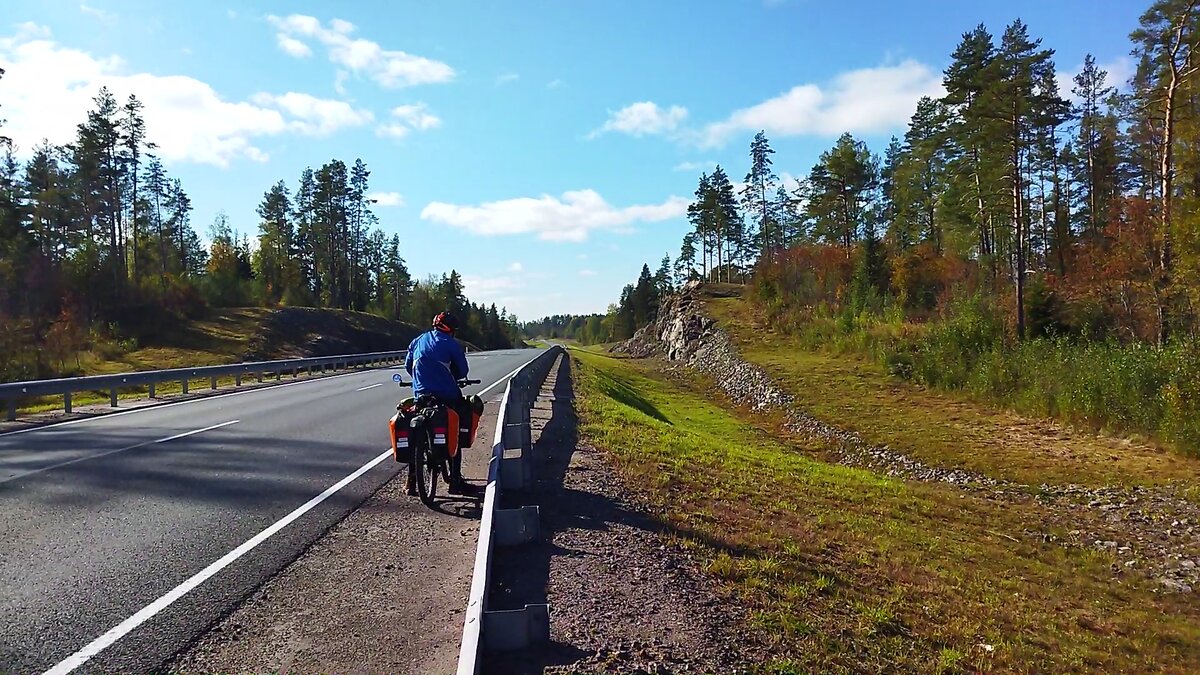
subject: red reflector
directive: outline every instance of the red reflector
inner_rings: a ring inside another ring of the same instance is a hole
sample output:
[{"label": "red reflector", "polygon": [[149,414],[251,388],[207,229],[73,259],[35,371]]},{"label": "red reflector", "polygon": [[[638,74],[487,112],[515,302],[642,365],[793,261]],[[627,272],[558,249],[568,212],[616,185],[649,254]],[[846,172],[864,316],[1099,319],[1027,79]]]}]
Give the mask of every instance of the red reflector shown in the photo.
[{"label": "red reflector", "polygon": [[447,430],[445,427],[435,427],[434,429],[434,433],[437,434],[445,434]]}]

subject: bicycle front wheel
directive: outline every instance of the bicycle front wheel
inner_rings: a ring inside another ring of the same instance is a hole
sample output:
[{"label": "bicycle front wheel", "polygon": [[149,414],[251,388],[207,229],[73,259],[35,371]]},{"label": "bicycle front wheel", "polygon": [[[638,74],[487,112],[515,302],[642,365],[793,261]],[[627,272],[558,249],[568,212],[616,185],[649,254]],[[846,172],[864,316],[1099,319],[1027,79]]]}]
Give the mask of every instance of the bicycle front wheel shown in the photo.
[{"label": "bicycle front wheel", "polygon": [[433,506],[437,479],[440,472],[432,440],[427,431],[421,447],[414,454],[414,459],[417,463],[416,470],[416,480],[418,494],[422,502],[429,506]]}]

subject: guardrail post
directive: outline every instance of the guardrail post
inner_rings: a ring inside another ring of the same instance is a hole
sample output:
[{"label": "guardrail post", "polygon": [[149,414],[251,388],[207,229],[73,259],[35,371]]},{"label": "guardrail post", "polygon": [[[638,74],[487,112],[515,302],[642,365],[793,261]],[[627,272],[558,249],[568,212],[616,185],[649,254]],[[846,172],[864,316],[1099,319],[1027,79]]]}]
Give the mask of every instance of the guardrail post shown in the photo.
[{"label": "guardrail post", "polygon": [[182,393],[186,395],[189,391],[189,380],[185,378],[181,381],[182,387]]},{"label": "guardrail post", "polygon": [[64,412],[68,414],[72,413],[72,396],[71,392],[64,392]]},{"label": "guardrail post", "polygon": [[256,379],[258,383],[262,383],[263,379],[262,372],[257,372],[256,374],[255,372]]},{"label": "guardrail post", "polygon": [[11,399],[8,401],[7,420],[10,421],[15,421],[17,417],[17,403],[15,399]]},{"label": "guardrail post", "polygon": [[295,379],[298,377],[298,373],[299,369],[298,367],[293,367],[292,372],[292,378]]},{"label": "guardrail post", "polygon": [[213,376],[214,377],[210,377],[210,387],[213,391],[217,389],[217,377]]},{"label": "guardrail post", "polygon": [[110,390],[110,403],[111,407],[118,407],[118,393],[115,387]]},{"label": "guardrail post", "polygon": [[282,376],[282,370],[279,370],[275,372],[275,379],[276,381],[280,381]]},{"label": "guardrail post", "polygon": [[148,396],[150,399],[154,399],[156,394],[156,382],[150,382],[148,386]]},{"label": "guardrail post", "polygon": [[235,386],[241,386],[242,384],[242,377],[241,373],[237,373],[236,375],[235,373]]}]

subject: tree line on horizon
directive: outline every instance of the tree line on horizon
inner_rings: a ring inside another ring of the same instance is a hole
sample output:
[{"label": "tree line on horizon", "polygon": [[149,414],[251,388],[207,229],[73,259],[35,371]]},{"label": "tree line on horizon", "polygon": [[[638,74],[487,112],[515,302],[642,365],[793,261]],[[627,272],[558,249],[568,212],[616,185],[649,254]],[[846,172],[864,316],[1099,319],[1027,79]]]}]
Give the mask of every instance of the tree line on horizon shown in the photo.
[{"label": "tree line on horizon", "polygon": [[[721,165],[701,175],[688,215],[690,228],[671,267],[674,285],[688,279],[752,283],[762,303],[809,313],[821,305],[836,311],[900,311],[913,318],[949,317],[955,303],[968,296],[986,303],[1001,317],[1010,338],[1070,336],[1162,346],[1196,339],[1200,285],[1200,98],[1196,97],[1200,16],[1196,0],[1160,0],[1150,5],[1130,37],[1137,70],[1127,83],[1114,83],[1089,53],[1067,92],[1061,91],[1054,55],[1018,18],[997,37],[981,24],[964,33],[943,75],[945,96],[921,98],[904,133],[876,152],[850,133],[842,134],[790,190],[775,173],[774,151],[763,131],[750,143],[749,166],[739,188]],[[622,338],[613,319],[597,342]]]},{"label": "tree line on horizon", "polygon": [[385,235],[367,197],[369,170],[361,159],[349,165],[338,159],[302,171],[294,193],[281,180],[266,191],[257,210],[257,234],[239,233],[221,211],[208,229],[207,246],[198,234],[192,216],[193,204],[181,181],[168,173],[147,135],[142,102],[132,93],[123,103],[108,88],[101,89],[71,142],[60,146],[42,141],[22,163],[12,140],[4,136],[0,116],[0,381],[45,377],[75,372],[79,353],[104,345],[106,352],[125,350],[172,323],[205,315],[210,307],[294,305],[364,311],[425,327],[434,313],[448,308],[464,317],[463,338],[485,348],[509,347],[517,336],[516,321],[505,310],[468,301],[458,272],[413,281],[402,256],[399,235]]}]

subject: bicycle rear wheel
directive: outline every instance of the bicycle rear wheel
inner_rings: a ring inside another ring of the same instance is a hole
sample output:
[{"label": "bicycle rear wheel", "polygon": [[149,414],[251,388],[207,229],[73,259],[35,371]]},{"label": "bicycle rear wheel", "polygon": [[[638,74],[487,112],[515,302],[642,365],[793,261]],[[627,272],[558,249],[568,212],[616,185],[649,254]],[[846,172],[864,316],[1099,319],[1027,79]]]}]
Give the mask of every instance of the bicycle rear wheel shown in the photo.
[{"label": "bicycle rear wheel", "polygon": [[416,478],[418,497],[428,506],[433,506],[437,479],[440,472],[432,440],[427,430],[420,447],[414,451],[414,460],[416,464]]}]

